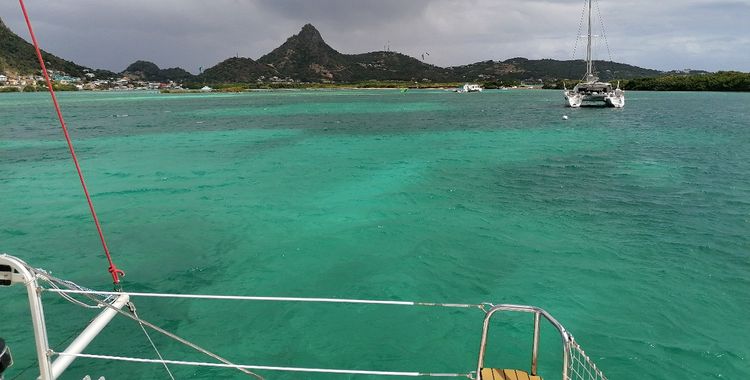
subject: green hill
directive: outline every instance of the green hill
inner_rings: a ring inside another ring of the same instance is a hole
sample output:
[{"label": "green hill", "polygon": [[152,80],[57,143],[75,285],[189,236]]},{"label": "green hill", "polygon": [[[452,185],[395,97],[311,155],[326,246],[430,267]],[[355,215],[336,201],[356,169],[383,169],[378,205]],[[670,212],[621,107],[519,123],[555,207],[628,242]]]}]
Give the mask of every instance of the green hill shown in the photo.
[{"label": "green hill", "polygon": [[[257,62],[247,58],[224,61],[215,68],[206,71],[212,74],[203,78],[209,81],[249,82],[263,76],[273,75],[305,82],[317,82],[324,81],[350,83],[372,80],[424,81],[447,82],[475,81],[484,82],[515,81],[552,81],[562,79],[576,80],[583,76],[586,64],[579,60],[560,61],[548,59],[534,60],[515,58],[504,61],[486,61],[467,65],[444,68],[428,64],[400,53],[382,51],[351,55],[342,54],[327,44],[314,26],[306,24],[299,33],[287,39],[282,45],[260,58]],[[638,78],[659,75],[659,71],[609,61],[596,61],[595,66],[602,80]],[[219,71],[222,75],[216,75],[214,71]]]},{"label": "green hill", "polygon": [[671,75],[647,78],[638,78],[626,82],[623,87],[627,90],[679,91],[737,91],[750,92],[750,73],[745,73],[729,71],[728,72],[708,73],[680,75]]},{"label": "green hill", "polygon": [[[40,72],[39,64],[34,47],[29,43],[8,29],[0,18],[0,72],[13,73],[24,75],[36,74]],[[42,51],[42,55],[50,70],[62,71],[73,76],[83,76],[86,68],[58,57],[52,54]]]},{"label": "green hill", "polygon": [[[451,67],[455,74],[463,80],[475,81],[480,80],[490,81],[507,80],[518,80],[531,81],[535,80],[552,81],[560,79],[578,80],[585,74],[585,62],[581,60],[573,60],[561,61],[549,59],[531,60],[524,58],[513,58],[503,61],[485,61],[463,66]],[[599,76],[603,80],[628,79],[660,75],[660,71],[647,69],[625,64],[607,61],[594,61],[594,67]]]},{"label": "green hill", "polygon": [[187,81],[194,79],[194,75],[179,67],[165,69],[161,69],[154,63],[147,61],[139,60],[128,66],[121,74],[134,80],[155,81],[167,81],[171,80],[177,82]]},{"label": "green hill", "polygon": [[419,81],[425,80],[442,82],[453,80],[451,70],[446,69],[425,63],[415,58],[396,52],[390,52],[380,51],[368,53],[347,56],[350,66],[350,70],[352,74],[350,81],[354,82],[372,80],[386,80]]},{"label": "green hill", "polygon": [[425,79],[436,80],[447,77],[445,70],[435,66],[426,64],[414,58],[395,52],[374,52],[352,55],[342,54],[331,47],[325,42],[317,29],[310,24],[306,24],[298,34],[291,37],[281,46],[257,61],[274,68],[280,76],[289,77],[297,80],[317,82],[323,80],[339,82],[356,82],[370,80],[401,80],[405,81]]},{"label": "green hill", "polygon": [[347,81],[351,79],[351,65],[348,58],[331,47],[326,43],[316,28],[310,24],[306,24],[298,34],[289,38],[282,45],[260,58],[257,62],[270,66],[283,76],[290,77],[298,80],[307,81],[334,80],[339,81]]},{"label": "green hill", "polygon": [[261,77],[271,77],[279,74],[274,68],[257,62],[249,58],[239,57],[227,59],[212,67],[204,71],[198,78],[205,82],[216,83],[222,83],[253,82],[257,80]]}]

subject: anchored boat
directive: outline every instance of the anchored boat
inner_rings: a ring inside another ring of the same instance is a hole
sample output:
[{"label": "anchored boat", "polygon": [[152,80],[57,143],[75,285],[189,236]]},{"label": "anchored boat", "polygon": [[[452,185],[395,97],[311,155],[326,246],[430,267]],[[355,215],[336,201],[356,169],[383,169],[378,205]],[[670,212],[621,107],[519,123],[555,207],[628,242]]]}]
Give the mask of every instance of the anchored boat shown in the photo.
[{"label": "anchored boat", "polygon": [[619,81],[615,90],[610,82],[601,82],[594,72],[592,52],[592,4],[593,0],[588,0],[586,5],[588,9],[587,57],[586,60],[586,73],[581,81],[572,90],[564,89],[564,97],[566,102],[566,106],[576,108],[586,104],[603,104],[610,107],[621,108],[625,106],[625,99],[624,92],[619,87]]},{"label": "anchored boat", "polygon": [[482,92],[483,88],[478,84],[474,84],[466,83],[461,87],[457,88],[459,89],[454,90],[459,93]]}]

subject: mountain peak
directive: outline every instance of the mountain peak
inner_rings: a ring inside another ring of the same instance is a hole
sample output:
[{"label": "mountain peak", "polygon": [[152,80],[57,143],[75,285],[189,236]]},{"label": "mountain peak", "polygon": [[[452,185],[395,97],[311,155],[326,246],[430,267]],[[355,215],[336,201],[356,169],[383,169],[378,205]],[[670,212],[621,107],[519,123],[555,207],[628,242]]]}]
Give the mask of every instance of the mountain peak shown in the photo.
[{"label": "mountain peak", "polygon": [[160,69],[155,63],[149,61],[141,60],[137,60],[126,68],[124,72],[142,72],[147,74],[151,74],[158,73]]},{"label": "mountain peak", "polygon": [[295,36],[299,39],[305,41],[318,43],[323,42],[322,36],[318,30],[311,24],[308,23],[303,26],[300,32]]},{"label": "mountain peak", "polygon": [[335,73],[339,73],[346,68],[346,58],[326,43],[317,29],[312,24],[305,24],[299,33],[287,39],[285,43],[259,59],[259,63],[269,65],[280,72],[288,73],[292,77],[310,81],[317,81],[322,78],[335,79]]}]

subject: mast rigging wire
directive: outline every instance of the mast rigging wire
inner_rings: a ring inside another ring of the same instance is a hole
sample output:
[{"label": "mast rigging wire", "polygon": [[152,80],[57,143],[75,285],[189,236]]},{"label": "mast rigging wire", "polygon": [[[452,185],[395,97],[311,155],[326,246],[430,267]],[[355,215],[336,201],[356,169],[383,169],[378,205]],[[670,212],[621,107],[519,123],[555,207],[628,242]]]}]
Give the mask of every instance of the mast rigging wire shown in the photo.
[{"label": "mast rigging wire", "polygon": [[609,45],[608,44],[607,35],[604,22],[600,11],[599,2],[600,1],[596,0],[595,3],[596,8],[601,27],[602,31],[602,35],[605,41],[605,43],[607,50],[609,58],[610,63],[611,62],[613,61]]},{"label": "mast rigging wire", "polygon": [[119,288],[120,276],[124,276],[124,272],[115,266],[108,247],[96,212],[87,187],[82,170],[80,166],[65,122],[50,78],[38,43],[34,33],[30,19],[23,0],[19,0],[20,5],[35,49],[38,60],[50,94],[62,129],[84,193],[100,239],[105,255],[109,265],[108,272],[111,274],[115,288]]},{"label": "mast rigging wire", "polygon": [[583,24],[583,21],[585,17],[586,5],[588,0],[584,0],[584,5],[581,12],[581,17],[580,15],[578,30],[576,36],[575,43],[572,56],[572,60],[576,58],[576,54],[578,42],[580,40],[581,36],[581,32]]},{"label": "mast rigging wire", "polygon": [[175,380],[174,376],[160,352],[153,341],[150,335],[145,328],[140,317],[138,316],[134,302],[129,302],[128,307],[138,322],[140,327],[144,333],[151,346],[154,350],[166,371],[169,376],[171,380]]}]

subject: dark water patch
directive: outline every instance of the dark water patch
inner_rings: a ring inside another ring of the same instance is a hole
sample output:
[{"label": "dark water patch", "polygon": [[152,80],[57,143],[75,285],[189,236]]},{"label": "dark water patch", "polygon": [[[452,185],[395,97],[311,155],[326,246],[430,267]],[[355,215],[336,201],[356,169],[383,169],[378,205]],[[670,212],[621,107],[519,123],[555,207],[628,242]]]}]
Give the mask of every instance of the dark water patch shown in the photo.
[{"label": "dark water patch", "polygon": [[149,193],[181,194],[190,192],[190,189],[161,188],[135,188],[137,189],[132,189],[117,191],[94,193],[93,192],[92,196],[99,197],[115,197],[119,196],[140,195],[145,195]]},{"label": "dark water patch", "polygon": [[103,174],[110,177],[121,178],[125,178],[130,177],[133,175],[131,173],[123,172],[104,172]]},{"label": "dark water patch", "polygon": [[0,229],[0,233],[1,233],[13,236],[24,236],[28,234],[22,230],[12,229],[2,228],[4,229]]}]

